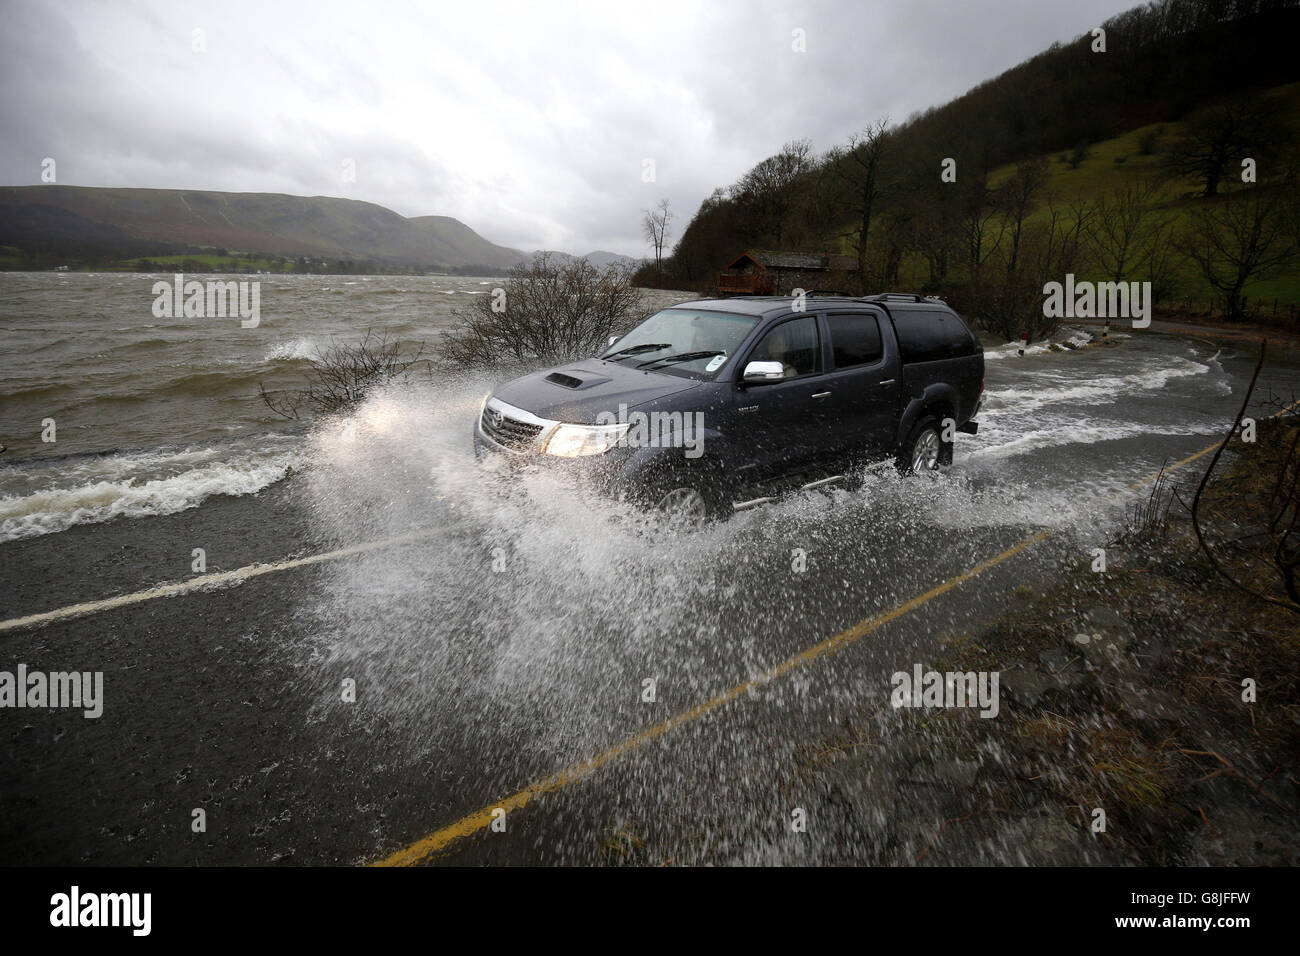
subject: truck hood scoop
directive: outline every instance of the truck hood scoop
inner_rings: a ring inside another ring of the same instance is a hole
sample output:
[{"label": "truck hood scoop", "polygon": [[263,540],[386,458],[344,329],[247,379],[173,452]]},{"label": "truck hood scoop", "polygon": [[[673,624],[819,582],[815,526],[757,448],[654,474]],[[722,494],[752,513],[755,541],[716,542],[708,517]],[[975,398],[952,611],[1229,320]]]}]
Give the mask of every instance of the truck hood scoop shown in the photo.
[{"label": "truck hood scoop", "polygon": [[545,376],[545,381],[569,389],[579,390],[594,387],[612,381],[609,377],[587,370],[577,368],[552,372]]},{"label": "truck hood scoop", "polygon": [[500,400],[547,420],[586,424],[600,423],[602,414],[616,413],[620,406],[634,407],[698,386],[698,380],[674,376],[657,371],[631,369],[616,364],[593,360],[530,373],[498,387],[494,394]]}]

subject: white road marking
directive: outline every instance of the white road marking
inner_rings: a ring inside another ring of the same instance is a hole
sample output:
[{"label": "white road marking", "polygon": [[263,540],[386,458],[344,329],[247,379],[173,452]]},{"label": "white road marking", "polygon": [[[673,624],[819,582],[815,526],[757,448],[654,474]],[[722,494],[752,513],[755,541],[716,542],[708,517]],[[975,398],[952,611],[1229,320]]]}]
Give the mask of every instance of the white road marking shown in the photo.
[{"label": "white road marking", "polygon": [[405,535],[366,543],[332,551],[269,564],[255,564],[226,572],[199,575],[186,581],[163,585],[115,597],[72,605],[41,613],[0,621],[0,634],[23,628],[44,625],[53,622],[107,611],[160,598],[173,597],[195,591],[238,585],[261,575],[295,569],[411,542],[427,538],[436,532],[432,528]]},{"label": "white road marking", "polygon": [[[299,568],[424,539],[436,533],[435,529],[426,529],[404,535],[301,558],[270,564],[255,564],[231,571],[200,576],[187,581],[170,584],[111,598],[78,604],[32,615],[0,621],[0,634],[26,627],[31,627],[110,610],[159,598],[172,597],[195,591],[238,585],[252,578],[271,573]],[[1171,473],[1215,450],[1221,442],[1217,442],[1163,469],[1166,474]],[[1158,472],[1130,484],[1129,489],[1135,490],[1158,477]],[[1300,406],[1299,400],[1267,417],[1276,418]],[[743,503],[739,507],[749,507],[764,503],[765,499],[757,499]]]}]

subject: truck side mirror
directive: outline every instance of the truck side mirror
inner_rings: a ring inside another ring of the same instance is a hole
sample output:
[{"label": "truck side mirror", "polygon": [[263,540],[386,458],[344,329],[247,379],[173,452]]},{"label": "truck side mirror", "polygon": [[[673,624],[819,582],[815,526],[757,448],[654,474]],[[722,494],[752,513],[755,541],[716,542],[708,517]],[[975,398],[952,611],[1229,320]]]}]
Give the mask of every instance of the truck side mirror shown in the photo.
[{"label": "truck side mirror", "polygon": [[742,377],[743,382],[749,384],[758,384],[782,381],[785,377],[784,367],[781,362],[771,361],[751,361],[746,365]]}]

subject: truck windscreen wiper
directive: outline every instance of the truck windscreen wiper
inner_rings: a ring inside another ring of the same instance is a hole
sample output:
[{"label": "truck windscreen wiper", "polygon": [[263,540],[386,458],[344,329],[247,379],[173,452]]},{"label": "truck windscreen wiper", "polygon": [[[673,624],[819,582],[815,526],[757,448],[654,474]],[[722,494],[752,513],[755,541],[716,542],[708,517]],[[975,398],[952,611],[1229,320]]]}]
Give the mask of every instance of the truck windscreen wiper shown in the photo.
[{"label": "truck windscreen wiper", "polygon": [[726,355],[725,351],[719,350],[701,350],[680,353],[638,363],[636,367],[641,368],[653,365],[673,363]]},{"label": "truck windscreen wiper", "polygon": [[607,360],[620,356],[640,354],[646,352],[658,350],[671,347],[671,343],[644,343],[615,351],[600,357]]}]

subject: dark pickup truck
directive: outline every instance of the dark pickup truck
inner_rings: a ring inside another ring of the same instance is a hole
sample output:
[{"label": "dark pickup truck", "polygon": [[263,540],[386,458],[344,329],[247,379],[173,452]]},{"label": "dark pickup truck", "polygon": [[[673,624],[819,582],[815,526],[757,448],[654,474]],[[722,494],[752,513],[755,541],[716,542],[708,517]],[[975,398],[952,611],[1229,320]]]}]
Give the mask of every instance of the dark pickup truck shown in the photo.
[{"label": "dark pickup truck", "polygon": [[856,463],[891,457],[904,472],[930,471],[951,462],[954,433],[974,433],[983,388],[984,360],[980,343],[960,316],[939,299],[889,292],[873,296],[750,297],[689,301],[651,315],[597,357],[526,375],[501,385],[485,400],[475,426],[475,452],[572,463],[612,492],[686,519],[722,516],[789,486],[804,487],[835,480]]}]

